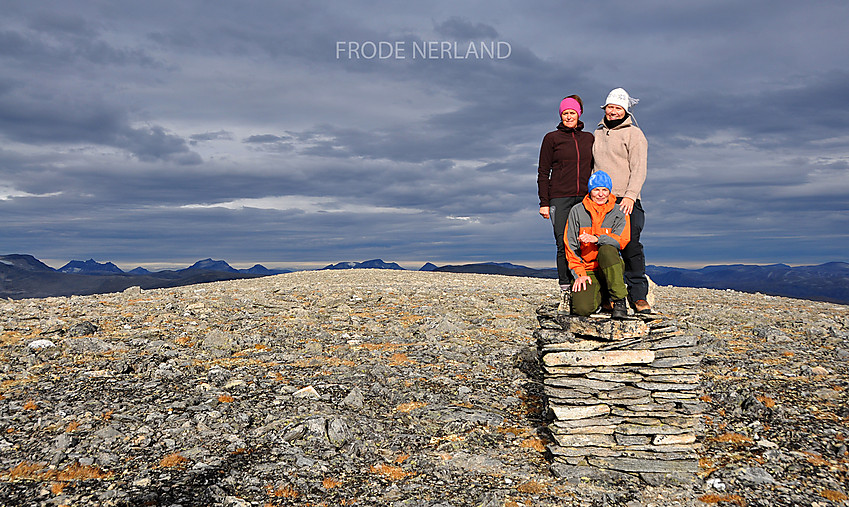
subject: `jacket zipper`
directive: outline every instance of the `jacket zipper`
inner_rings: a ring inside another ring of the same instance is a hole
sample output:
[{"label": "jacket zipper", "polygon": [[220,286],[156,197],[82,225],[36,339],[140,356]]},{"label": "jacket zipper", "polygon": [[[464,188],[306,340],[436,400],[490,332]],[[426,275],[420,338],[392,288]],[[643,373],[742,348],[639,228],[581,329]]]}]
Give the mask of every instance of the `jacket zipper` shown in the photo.
[{"label": "jacket zipper", "polygon": [[576,175],[576,195],[580,195],[580,154],[578,142],[574,132],[573,131],[572,136],[575,143],[577,160]]}]

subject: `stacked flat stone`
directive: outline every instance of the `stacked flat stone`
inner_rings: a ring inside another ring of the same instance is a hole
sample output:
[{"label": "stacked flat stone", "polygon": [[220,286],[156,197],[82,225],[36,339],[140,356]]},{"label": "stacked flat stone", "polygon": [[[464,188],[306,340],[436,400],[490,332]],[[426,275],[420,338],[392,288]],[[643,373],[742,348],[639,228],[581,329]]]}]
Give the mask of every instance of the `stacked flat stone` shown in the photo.
[{"label": "stacked flat stone", "polygon": [[685,481],[690,480],[698,467],[698,437],[701,432],[698,336],[682,333],[672,321],[660,315],[641,316],[618,321],[603,315],[581,317],[557,314],[555,305],[544,305],[537,310],[541,327],[535,333],[540,353],[548,411],[554,417],[549,427],[554,440],[548,447],[553,456],[552,471],[561,477],[591,471],[593,476],[611,477],[622,473],[639,476],[648,482],[672,478]]}]

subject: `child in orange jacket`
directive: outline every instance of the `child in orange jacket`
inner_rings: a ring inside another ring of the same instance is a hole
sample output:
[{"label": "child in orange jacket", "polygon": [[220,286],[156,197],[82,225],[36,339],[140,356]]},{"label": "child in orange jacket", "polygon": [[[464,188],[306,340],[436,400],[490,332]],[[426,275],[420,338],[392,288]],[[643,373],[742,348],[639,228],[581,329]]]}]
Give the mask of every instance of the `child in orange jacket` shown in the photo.
[{"label": "child in orange jacket", "polygon": [[564,239],[569,267],[575,279],[572,288],[571,313],[586,316],[594,312],[601,305],[603,289],[613,303],[613,318],[619,319],[627,317],[626,298],[628,294],[624,281],[624,264],[618,252],[630,241],[630,218],[616,204],[616,196],[611,193],[612,181],[609,175],[601,170],[591,174],[588,186],[589,193],[582,201],[571,209],[568,219]]}]

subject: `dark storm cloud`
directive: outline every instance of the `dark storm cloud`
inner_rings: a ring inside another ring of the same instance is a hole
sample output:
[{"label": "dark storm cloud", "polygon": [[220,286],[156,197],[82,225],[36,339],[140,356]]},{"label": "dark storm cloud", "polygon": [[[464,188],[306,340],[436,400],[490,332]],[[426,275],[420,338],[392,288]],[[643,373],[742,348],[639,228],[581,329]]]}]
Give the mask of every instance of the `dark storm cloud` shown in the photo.
[{"label": "dark storm cloud", "polygon": [[160,64],[142,50],[117,48],[101,39],[98,31],[82,18],[39,12],[34,14],[26,28],[20,27],[0,31],[0,52],[5,67],[19,71],[8,73],[0,84],[0,133],[13,140],[26,143],[91,143],[123,149],[144,161],[175,160],[183,164],[200,164],[200,157],[189,150],[186,141],[158,125],[131,126],[127,107],[105,101],[89,86],[79,87],[79,77],[88,72],[101,73],[108,67],[160,68]]},{"label": "dark storm cloud", "polygon": [[97,99],[81,96],[71,98],[60,95],[26,91],[19,88],[7,89],[0,93],[0,133],[13,140],[29,144],[52,143],[91,143],[119,148],[128,151],[142,161],[175,160],[182,164],[197,164],[201,162],[199,155],[190,151],[184,139],[156,125],[133,127],[129,125],[124,111],[117,107],[106,104]]}]

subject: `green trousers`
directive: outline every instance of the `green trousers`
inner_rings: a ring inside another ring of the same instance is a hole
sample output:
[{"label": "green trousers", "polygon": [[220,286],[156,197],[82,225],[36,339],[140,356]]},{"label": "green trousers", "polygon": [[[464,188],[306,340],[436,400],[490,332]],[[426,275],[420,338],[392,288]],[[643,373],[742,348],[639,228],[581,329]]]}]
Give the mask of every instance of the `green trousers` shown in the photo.
[{"label": "green trousers", "polygon": [[624,264],[616,247],[609,245],[601,245],[599,249],[597,258],[599,266],[598,270],[586,272],[592,282],[581,291],[571,291],[571,310],[573,314],[584,316],[592,314],[601,304],[603,294],[607,295],[611,301],[626,298],[628,294],[627,288],[624,282]]}]

